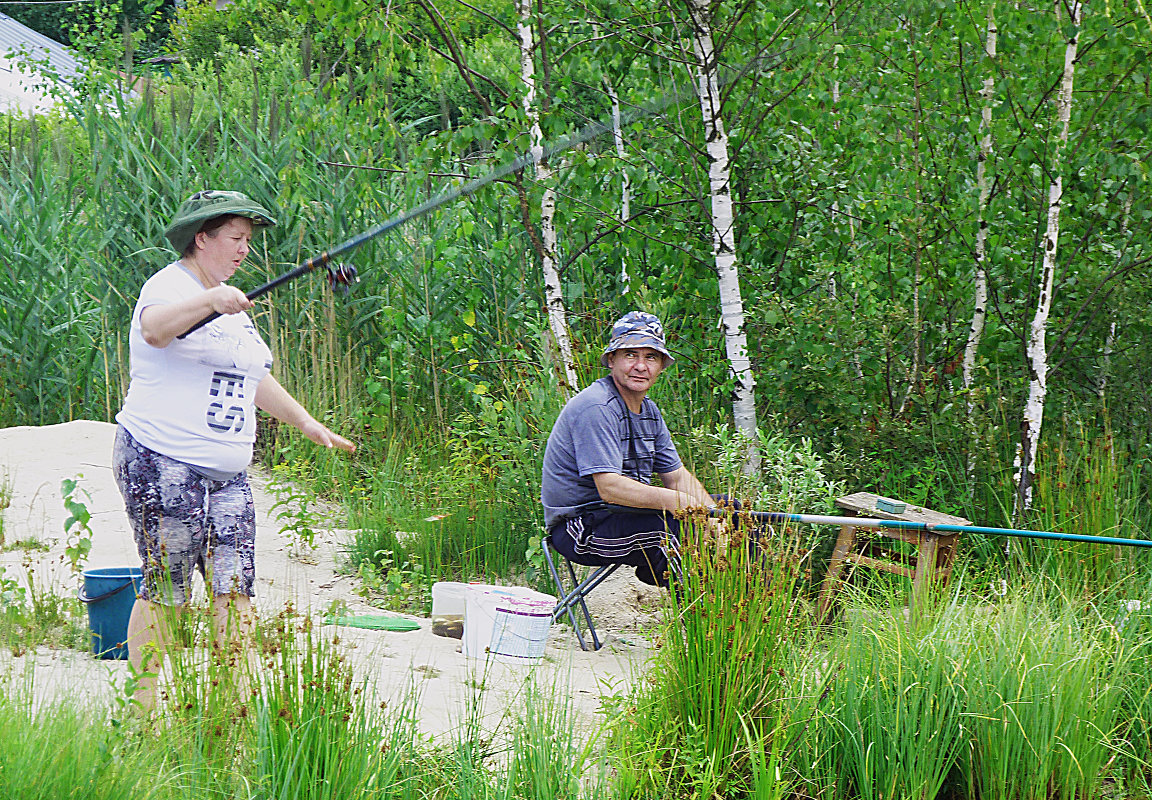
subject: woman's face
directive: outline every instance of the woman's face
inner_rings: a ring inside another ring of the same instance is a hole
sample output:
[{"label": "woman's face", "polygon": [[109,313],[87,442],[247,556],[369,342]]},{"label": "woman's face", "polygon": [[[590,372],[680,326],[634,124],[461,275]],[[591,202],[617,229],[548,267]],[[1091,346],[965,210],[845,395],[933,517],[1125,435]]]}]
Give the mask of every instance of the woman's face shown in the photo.
[{"label": "woman's face", "polygon": [[232,217],[229,221],[211,233],[202,231],[197,233],[195,239],[196,246],[195,261],[204,273],[205,277],[211,285],[207,289],[228,281],[243,262],[249,251],[249,244],[253,230],[253,221],[243,217]]}]

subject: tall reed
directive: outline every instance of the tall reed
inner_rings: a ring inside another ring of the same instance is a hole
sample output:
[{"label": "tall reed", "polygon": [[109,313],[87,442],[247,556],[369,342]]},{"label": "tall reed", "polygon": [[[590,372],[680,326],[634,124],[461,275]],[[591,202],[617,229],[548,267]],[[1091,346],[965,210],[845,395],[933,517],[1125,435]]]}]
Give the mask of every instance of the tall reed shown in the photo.
[{"label": "tall reed", "polygon": [[704,519],[688,518],[682,527],[683,581],[675,581],[660,646],[649,683],[623,719],[634,731],[623,735],[620,771],[623,783],[641,796],[723,796],[751,790],[755,780],[758,792],[775,792],[786,788],[785,780],[763,766],[783,750],[790,723],[804,716],[789,706],[809,704],[810,698],[789,697],[788,667],[797,632],[808,623],[796,588],[805,568],[804,555],[790,530],[753,541],[747,520],[740,530],[720,530]]},{"label": "tall reed", "polygon": [[926,632],[908,623],[898,606],[857,615],[839,645],[832,648],[829,658],[838,668],[830,700],[836,715],[833,719],[840,734],[839,764],[853,788],[852,795],[865,800],[900,797],[930,800],[938,796],[966,743],[962,716],[966,664],[956,659],[950,645],[953,631],[946,625],[932,625]]},{"label": "tall reed", "polygon": [[1080,609],[1056,595],[1034,594],[1014,597],[982,614],[981,624],[972,626],[966,670],[966,724],[972,736],[968,774],[972,791],[982,797],[1022,800],[1100,796],[1117,743],[1123,696],[1123,675],[1135,653],[1118,647],[1105,628],[1084,620]]}]

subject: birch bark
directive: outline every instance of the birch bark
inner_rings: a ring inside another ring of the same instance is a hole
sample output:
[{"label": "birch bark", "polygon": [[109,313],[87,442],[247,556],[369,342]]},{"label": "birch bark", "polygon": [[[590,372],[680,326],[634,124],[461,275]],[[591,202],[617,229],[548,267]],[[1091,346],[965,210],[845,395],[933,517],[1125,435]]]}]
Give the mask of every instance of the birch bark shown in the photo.
[{"label": "birch bark", "polygon": [[974,405],[969,393],[973,384],[977,353],[986,320],[988,292],[986,258],[986,247],[988,228],[986,213],[990,190],[987,168],[992,152],[991,122],[994,93],[994,77],[992,63],[995,59],[998,33],[994,18],[994,5],[989,9],[985,51],[989,64],[989,73],[984,81],[981,93],[983,101],[980,126],[980,148],[976,168],[976,175],[978,191],[978,210],[975,246],[974,310],[963,360],[962,375],[962,384],[966,394],[969,422],[974,411]]},{"label": "birch bark", "polygon": [[745,467],[747,473],[759,468],[754,377],[747,351],[744,313],[735,247],[735,216],[731,192],[728,141],[723,119],[717,60],[712,33],[708,0],[687,0],[692,27],[697,86],[703,121],[708,162],[713,236],[713,252],[718,279],[721,305],[721,321],[730,368],[735,381],[733,412],[736,428],[749,437],[750,449]]},{"label": "birch bark", "polygon": [[521,65],[521,79],[524,85],[523,108],[530,125],[530,152],[536,167],[536,179],[544,188],[541,204],[541,255],[545,297],[549,326],[563,371],[562,392],[570,397],[579,387],[569,332],[557,259],[557,237],[555,225],[556,204],[552,170],[544,158],[544,150],[539,108],[536,102],[536,92],[530,0],[517,0],[518,20],[517,30],[519,41]]},{"label": "birch bark", "polygon": [[1074,73],[1083,5],[1077,0],[1069,6],[1071,31],[1066,47],[1063,75],[1057,101],[1058,139],[1052,155],[1051,174],[1048,197],[1047,226],[1036,311],[1030,326],[1027,355],[1030,380],[1028,396],[1022,419],[1016,501],[1017,511],[1026,511],[1031,508],[1036,459],[1042,426],[1047,387],[1048,357],[1046,346],[1046,332],[1052,301],[1062,198],[1062,162],[1069,135]]},{"label": "birch bark", "polygon": [[913,173],[913,194],[915,213],[911,221],[913,235],[912,342],[911,368],[906,371],[907,383],[904,395],[898,407],[897,415],[903,415],[914,392],[920,388],[923,356],[923,323],[920,303],[923,267],[923,199],[922,178],[923,168],[920,151],[924,110],[922,100],[919,67],[921,63],[913,25],[910,21],[907,26],[909,35],[908,47],[912,69],[911,75],[913,92],[913,122],[910,136],[912,149]]},{"label": "birch bark", "polygon": [[[611,112],[613,139],[618,159],[620,163],[620,170],[622,178],[621,193],[621,202],[619,218],[623,228],[630,216],[630,210],[631,188],[625,160],[626,153],[622,129],[621,114],[618,94],[610,80],[606,77],[604,82],[611,105]],[[626,295],[629,291],[630,287],[626,253],[622,252],[620,279],[622,288],[621,293]]]},{"label": "birch bark", "polygon": [[[998,31],[995,23],[994,3],[989,6],[985,50],[989,70],[981,91],[982,103],[980,129],[980,146],[976,167],[978,198],[977,231],[975,241],[974,308],[962,364],[962,385],[966,402],[968,427],[972,429],[975,406],[971,393],[973,386],[977,355],[987,315],[988,287],[986,257],[988,223],[986,217],[990,186],[987,170],[992,151],[992,139],[991,126],[995,79],[994,72]],[[968,474],[972,474],[975,468],[975,451],[969,453]]]},{"label": "birch bark", "polygon": [[[1118,324],[1115,317],[1110,321],[1103,349],[1099,374],[1097,381],[1097,396],[1102,410],[1106,408],[1106,391],[1109,374],[1111,357],[1114,350]],[[1132,189],[1125,200],[1120,229],[1120,237],[1123,241],[1127,236],[1130,216],[1136,190]]]}]

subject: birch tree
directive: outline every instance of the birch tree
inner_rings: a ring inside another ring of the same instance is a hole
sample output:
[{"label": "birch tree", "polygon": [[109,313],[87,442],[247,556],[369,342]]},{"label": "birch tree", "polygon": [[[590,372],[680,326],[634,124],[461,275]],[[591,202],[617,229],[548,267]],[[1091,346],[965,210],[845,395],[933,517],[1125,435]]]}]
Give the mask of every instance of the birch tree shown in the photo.
[{"label": "birch tree", "polygon": [[[1118,324],[1113,311],[1113,319],[1110,321],[1103,348],[1097,382],[1097,395],[1101,408],[1106,408],[1106,391],[1111,360],[1114,349]],[[1120,228],[1120,236],[1122,240],[1127,237],[1129,220],[1135,195],[1134,189],[1129,192],[1124,204]]]},{"label": "birch tree", "polygon": [[536,88],[531,6],[530,0],[517,0],[518,21],[517,28],[520,54],[521,78],[524,89],[522,101],[524,113],[530,124],[530,152],[536,168],[537,181],[544,187],[540,213],[542,267],[546,308],[550,329],[564,374],[564,394],[570,395],[579,389],[567,320],[557,256],[557,237],[555,223],[556,205],[553,172],[544,157],[544,146],[539,107],[536,101]]},{"label": "birch tree", "polygon": [[744,310],[736,255],[735,214],[732,198],[728,138],[725,130],[716,51],[714,46],[708,0],[687,0],[692,30],[697,89],[703,120],[708,166],[714,258],[718,280],[721,309],[721,327],[724,333],[726,352],[735,385],[733,396],[733,412],[736,428],[749,437],[750,449],[746,471],[758,469],[759,456],[755,446],[757,431],[754,376],[747,350]]},{"label": "birch tree", "polygon": [[[606,76],[604,82],[611,106],[611,121],[614,146],[621,165],[622,184],[621,189],[621,202],[619,216],[621,226],[626,225],[630,217],[631,193],[630,181],[625,162],[626,153],[622,127],[620,106],[618,92]],[[627,294],[630,287],[626,253],[622,253],[620,268],[621,294]]]},{"label": "birch tree", "polygon": [[1057,100],[1057,118],[1058,136],[1051,159],[1047,209],[1047,225],[1036,309],[1030,327],[1026,352],[1029,377],[1029,389],[1021,426],[1021,439],[1017,457],[1018,466],[1016,504],[1017,513],[1027,511],[1031,506],[1036,461],[1043,420],[1045,399],[1047,394],[1048,360],[1046,341],[1047,326],[1052,304],[1063,192],[1062,172],[1064,151],[1067,145],[1070,125],[1074,73],[1083,6],[1078,0],[1074,0],[1069,9],[1070,35],[1066,45],[1063,73]]},{"label": "birch tree", "polygon": [[[992,137],[991,126],[995,87],[994,64],[996,56],[997,32],[993,4],[989,6],[985,47],[986,64],[988,71],[981,92],[982,104],[979,128],[980,140],[976,169],[978,200],[975,247],[974,294],[974,307],[962,364],[962,383],[967,405],[967,416],[969,427],[973,425],[974,403],[971,392],[973,385],[977,354],[987,316],[988,288],[986,257],[988,226],[986,215],[990,190],[988,163],[992,153]],[[970,474],[974,467],[974,454],[970,454],[968,469]]]}]

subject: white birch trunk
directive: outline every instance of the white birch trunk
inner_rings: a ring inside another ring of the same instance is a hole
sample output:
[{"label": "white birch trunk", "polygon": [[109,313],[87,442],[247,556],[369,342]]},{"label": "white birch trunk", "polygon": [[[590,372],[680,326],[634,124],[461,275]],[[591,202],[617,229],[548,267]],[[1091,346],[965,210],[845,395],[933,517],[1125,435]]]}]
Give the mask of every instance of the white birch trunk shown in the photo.
[{"label": "white birch trunk", "polygon": [[557,236],[554,222],[556,207],[552,171],[544,159],[543,137],[539,111],[535,101],[536,91],[534,75],[533,43],[530,0],[517,0],[519,41],[521,62],[521,79],[524,85],[523,108],[530,125],[530,151],[535,164],[537,181],[544,187],[541,209],[542,266],[545,296],[549,325],[564,373],[564,394],[569,395],[578,390],[578,380],[567,321],[557,257]]},{"label": "white birch trunk", "polygon": [[[1103,348],[1100,369],[1097,384],[1097,395],[1102,409],[1106,408],[1106,389],[1109,375],[1111,355],[1114,351],[1116,335],[1118,325],[1114,316],[1110,324]],[[1129,192],[1124,205],[1124,210],[1121,222],[1120,231],[1121,241],[1127,237],[1129,219],[1134,198],[1135,190]]]},{"label": "white birch trunk", "polygon": [[[966,396],[968,420],[971,426],[974,410],[974,403],[970,393],[973,385],[977,354],[987,316],[988,285],[987,278],[986,253],[988,225],[986,213],[990,190],[987,168],[992,151],[991,117],[994,94],[994,68],[990,66],[981,94],[983,101],[980,126],[980,148],[976,169],[978,193],[978,210],[975,246],[974,309],[963,360],[962,373],[962,384]],[[993,13],[994,5],[989,7],[985,53],[990,61],[994,61],[996,56],[997,32]]]},{"label": "white birch trunk", "polygon": [[749,437],[750,449],[745,471],[755,471],[759,466],[755,401],[755,383],[747,348],[744,313],[735,248],[735,216],[731,193],[728,141],[723,122],[716,58],[708,12],[709,0],[687,0],[692,22],[698,92],[703,120],[708,161],[713,235],[713,251],[718,279],[721,304],[721,325],[725,338],[726,352],[735,381],[733,412],[736,428]]},{"label": "white birch trunk", "polygon": [[1111,356],[1114,350],[1117,322],[1112,320],[1109,326],[1109,330],[1106,337],[1102,354],[1102,362],[1097,385],[1097,396],[1102,408],[1106,406],[1106,392]]},{"label": "white birch trunk", "polygon": [[1062,198],[1062,159],[1069,133],[1075,61],[1077,53],[1082,10],[1080,0],[1072,0],[1071,13],[1072,36],[1067,43],[1062,81],[1057,101],[1059,136],[1052,158],[1043,260],[1036,311],[1030,327],[1027,354],[1030,377],[1028,398],[1024,409],[1021,434],[1020,469],[1017,478],[1017,509],[1025,512],[1031,508],[1036,459],[1042,427],[1047,388],[1048,356],[1046,348],[1046,331],[1052,300]]},{"label": "white birch trunk", "polygon": [[833,82],[831,89],[833,112],[833,127],[839,129],[839,121],[837,113],[840,96],[840,85],[838,73],[839,51],[839,33],[836,18],[836,5],[835,0],[829,0],[829,9],[834,40],[836,43],[832,63]]},{"label": "white birch trunk", "polygon": [[[626,152],[622,129],[621,114],[618,94],[609,80],[605,78],[604,83],[610,100],[613,138],[622,176],[620,213],[621,233],[630,216],[630,180],[626,167]],[[620,280],[622,285],[621,294],[628,294],[630,287],[630,280],[627,263],[626,253],[622,247]]]},{"label": "white birch trunk", "polygon": [[911,134],[913,170],[913,194],[916,211],[911,223],[914,237],[913,250],[913,291],[912,350],[911,367],[905,371],[907,383],[904,395],[898,407],[897,416],[903,415],[913,394],[920,387],[923,343],[920,301],[920,290],[922,282],[922,198],[922,165],[919,148],[923,109],[920,91],[918,63],[913,28],[909,25],[909,50],[913,67],[912,80],[914,106],[913,124]]},{"label": "white birch trunk", "polygon": [[[973,314],[962,363],[962,386],[966,404],[968,430],[974,432],[975,403],[972,395],[978,350],[987,318],[988,286],[987,273],[987,243],[988,223],[986,214],[990,191],[988,164],[991,157],[993,144],[991,128],[992,112],[995,90],[995,62],[998,31],[994,20],[994,3],[989,5],[985,52],[990,64],[981,93],[983,103],[980,126],[980,147],[976,168],[978,195],[977,229],[975,243]],[[974,477],[976,465],[976,450],[970,446],[967,463],[967,474],[970,479]]]}]

